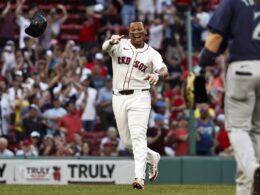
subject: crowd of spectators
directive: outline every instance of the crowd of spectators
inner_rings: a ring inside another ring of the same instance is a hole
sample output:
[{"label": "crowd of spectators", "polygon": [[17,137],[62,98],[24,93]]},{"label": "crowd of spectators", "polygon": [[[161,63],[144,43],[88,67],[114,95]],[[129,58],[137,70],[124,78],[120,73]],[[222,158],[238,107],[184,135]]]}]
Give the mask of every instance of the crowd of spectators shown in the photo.
[{"label": "crowd of spectators", "polygon": [[[81,15],[80,29],[78,33],[77,39],[63,40],[61,26],[67,23],[71,13],[67,9],[70,0],[65,0],[60,4],[53,4],[51,9],[45,13],[49,24],[44,35],[38,39],[33,38],[24,33],[24,29],[30,23],[30,19],[40,8],[39,1],[16,0],[4,3],[0,12],[0,49],[1,55],[0,98],[0,156],[88,156],[92,155],[113,156],[125,156],[130,154],[123,147],[118,135],[112,109],[112,73],[110,57],[100,51],[102,42],[113,34],[123,34],[127,36],[127,27],[130,22],[136,19],[142,20],[148,32],[147,42],[161,53],[169,70],[169,78],[155,87],[151,87],[152,101],[152,110],[147,133],[148,139],[148,146],[164,155],[171,156],[179,156],[188,155],[189,123],[189,113],[186,108],[182,92],[183,83],[188,73],[186,22],[186,11],[191,9],[192,17],[192,26],[193,64],[198,63],[198,55],[207,35],[207,23],[219,2],[218,0],[81,0],[75,1],[75,6],[80,4],[84,5],[84,11]],[[225,55],[221,55],[217,58],[215,66],[210,68],[207,72],[207,88],[209,95],[209,104],[199,104],[195,111],[196,151],[198,155],[220,155],[227,156],[232,154],[224,123],[223,101],[224,93]],[[42,4],[50,3],[53,1],[43,0]],[[24,5],[28,5],[28,11],[24,11]],[[19,37],[15,36],[19,29]]]}]

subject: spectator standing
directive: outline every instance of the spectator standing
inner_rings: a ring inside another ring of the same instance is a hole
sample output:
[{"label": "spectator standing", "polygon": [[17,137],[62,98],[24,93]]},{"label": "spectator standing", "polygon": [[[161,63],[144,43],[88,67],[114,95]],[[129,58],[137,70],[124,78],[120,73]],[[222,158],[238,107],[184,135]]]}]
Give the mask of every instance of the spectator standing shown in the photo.
[{"label": "spectator standing", "polygon": [[171,99],[171,104],[170,102],[171,109],[170,107],[171,113],[171,120],[176,120],[179,115],[184,111],[186,107],[185,102],[183,98],[183,96],[181,92],[181,88],[180,85],[176,84],[173,90],[173,97]]},{"label": "spectator standing", "polygon": [[155,9],[155,1],[153,0],[137,0],[137,4],[138,16],[139,20],[144,21],[148,20],[149,22],[153,20],[154,19]]},{"label": "spectator standing", "polygon": [[1,70],[1,75],[7,79],[7,80],[11,82],[12,81],[12,77],[11,77],[13,72],[16,67],[15,51],[15,47],[13,43],[11,44],[10,44],[7,42],[3,49],[1,56],[1,60],[3,64]]},{"label": "spectator standing", "polygon": [[29,106],[29,112],[23,120],[24,136],[25,139],[30,139],[30,136],[33,131],[37,131],[42,137],[46,135],[46,131],[49,126],[46,120],[45,120],[40,116],[39,115],[39,108],[37,105],[33,104]]},{"label": "spectator standing", "polygon": [[83,89],[79,96],[79,97],[76,103],[78,105],[82,104],[83,100],[86,100],[86,102],[81,118],[83,127],[85,131],[90,131],[94,130],[95,126],[96,114],[96,107],[97,91],[96,89],[89,86],[90,84],[90,77],[86,75],[82,75],[81,79],[80,80],[82,85],[82,89]]},{"label": "spectator standing", "polygon": [[54,6],[50,11],[50,25],[51,31],[55,38],[57,38],[59,36],[60,32],[61,25],[66,22],[67,18],[68,18],[68,14],[66,9],[64,5],[60,4],[58,4],[57,7],[59,9],[62,11],[62,16],[58,15],[56,8]]},{"label": "spectator standing", "polygon": [[9,100],[10,101],[12,105],[12,109],[14,109],[15,105],[15,101],[16,99],[20,99],[20,100],[24,98],[23,89],[22,90],[23,75],[22,71],[19,70],[15,72],[15,75],[13,79],[12,86],[8,88],[8,92]]},{"label": "spectator standing", "polygon": [[149,30],[149,40],[148,44],[150,45],[157,50],[162,51],[163,42],[164,38],[164,29],[165,25],[160,17],[156,17],[153,23],[150,25]]},{"label": "spectator standing", "polygon": [[101,76],[105,77],[106,75],[107,77],[107,69],[104,65],[103,62],[104,64],[104,55],[101,53],[99,52],[95,54],[95,57],[93,61],[86,64],[85,67],[92,71],[92,73],[95,65],[96,65],[100,67],[101,72]]},{"label": "spectator standing", "polygon": [[97,107],[98,115],[100,118],[101,123],[100,124],[99,126],[100,130],[104,130],[108,128],[109,126],[114,125],[115,125],[115,121],[112,108],[112,98],[113,94],[112,89],[112,79],[109,75],[108,77],[107,75],[105,85],[103,88],[101,88],[98,94],[97,103]]},{"label": "spectator standing", "polygon": [[20,49],[24,48],[25,44],[24,42],[24,38],[30,35],[26,35],[25,30],[25,28],[29,26],[30,24],[30,20],[34,15],[36,12],[38,8],[36,7],[32,7],[34,8],[29,9],[28,14],[24,14],[24,16],[22,12],[22,7],[26,1],[27,0],[18,0],[17,3],[16,11],[15,12],[17,20],[17,24],[18,24],[20,30],[19,39],[19,47]]},{"label": "spectator standing", "polygon": [[83,131],[81,120],[81,115],[82,117],[83,110],[85,107],[86,102],[86,98],[83,98],[82,103],[79,107],[79,109],[76,109],[75,102],[71,100],[66,103],[67,115],[63,116],[64,117],[59,118],[57,125],[57,130],[66,134],[66,143],[71,143],[73,140],[74,134],[78,132],[79,133]]},{"label": "spectator standing", "polygon": [[230,139],[229,141],[228,133],[225,127],[225,116],[224,114],[220,114],[217,116],[216,123],[217,121],[217,126],[219,129],[217,136],[218,144],[218,151],[220,156],[233,156],[234,154],[234,152],[230,144]]},{"label": "spectator standing", "polygon": [[136,10],[135,4],[136,6],[136,0],[116,0],[120,3],[121,7],[121,11],[122,25],[127,26],[132,22],[135,20],[136,15],[135,8]]},{"label": "spectator standing", "polygon": [[103,20],[103,16],[104,6],[101,4],[96,4],[94,7],[94,13],[90,15],[85,17],[85,23],[84,21],[83,26],[80,30],[78,37],[78,42],[80,43],[80,47],[87,51],[96,46],[97,46],[97,43],[96,43],[98,36],[99,30],[100,30],[105,26],[102,26]]},{"label": "spectator standing", "polygon": [[52,127],[47,129],[47,134],[55,135],[54,134],[56,130],[57,124],[57,120],[58,122],[59,118],[64,116],[68,113],[67,112],[61,105],[61,104],[60,100],[58,96],[54,96],[52,100],[53,104],[53,108],[48,109],[43,113],[43,117],[48,120],[47,121],[47,123]]},{"label": "spectator standing", "polygon": [[173,140],[174,146],[175,156],[183,156],[188,155],[188,122],[185,118],[181,118],[178,122],[173,122],[172,125],[172,131],[169,132],[167,136],[167,139],[170,139],[166,141],[166,142],[171,140],[172,138]]},{"label": "spectator standing", "polygon": [[154,119],[155,123],[155,126],[148,129],[147,134],[147,141],[149,148],[153,150],[158,152],[161,155],[166,155],[165,150],[165,138],[169,130],[165,129],[165,117],[161,114],[157,114]]},{"label": "spectator standing", "polygon": [[4,90],[4,86],[0,86],[0,136],[8,137],[8,130],[10,122],[11,106],[10,104],[8,95],[6,94]]},{"label": "spectator standing", "polygon": [[14,40],[15,38],[15,25],[16,27],[15,18],[16,20],[15,15],[11,10],[11,1],[7,1],[5,8],[2,11],[0,15],[0,27],[1,25],[0,32],[0,53],[1,51],[1,50],[8,40]]},{"label": "spectator standing", "polygon": [[216,135],[213,121],[211,117],[209,117],[208,110],[209,109],[201,108],[200,111],[200,118],[195,122],[197,122],[196,127],[196,145],[197,155],[204,155],[202,156],[212,155],[215,153],[216,141]]}]

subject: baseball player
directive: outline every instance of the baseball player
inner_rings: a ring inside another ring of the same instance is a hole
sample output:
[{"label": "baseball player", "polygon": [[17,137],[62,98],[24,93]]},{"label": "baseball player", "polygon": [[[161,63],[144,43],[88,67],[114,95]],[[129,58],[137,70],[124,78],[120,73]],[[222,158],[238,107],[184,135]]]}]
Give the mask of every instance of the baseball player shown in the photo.
[{"label": "baseball player", "polygon": [[129,26],[129,35],[130,39],[122,39],[124,36],[114,35],[108,40],[103,43],[102,48],[105,51],[111,56],[113,69],[113,97],[112,104],[120,136],[126,148],[133,152],[135,164],[135,178],[133,184],[133,188],[138,189],[144,189],[144,184],[146,165],[147,162],[149,166],[149,178],[152,182],[157,178],[158,172],[158,164],[161,156],[147,147],[147,139],[146,135],[149,116],[151,108],[151,97],[149,91],[151,85],[156,85],[160,79],[164,79],[168,76],[168,71],[166,66],[163,62],[161,55],[156,51],[144,42],[144,40],[146,33],[142,22],[132,22]]},{"label": "baseball player", "polygon": [[229,48],[229,56],[228,60],[229,64],[227,71],[225,87],[226,87],[225,102],[226,127],[229,133],[230,141],[234,151],[237,164],[236,187],[236,195],[260,195],[260,170],[258,161],[260,157],[260,0],[223,0],[215,11],[208,25],[210,32],[207,38],[204,48],[201,53],[199,66],[195,70],[203,69],[213,61],[218,54],[222,52],[225,45]]}]

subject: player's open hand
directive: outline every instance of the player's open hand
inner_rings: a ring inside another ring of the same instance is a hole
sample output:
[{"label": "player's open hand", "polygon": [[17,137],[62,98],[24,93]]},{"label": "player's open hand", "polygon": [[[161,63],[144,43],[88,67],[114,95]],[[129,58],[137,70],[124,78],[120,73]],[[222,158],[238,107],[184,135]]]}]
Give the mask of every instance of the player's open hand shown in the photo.
[{"label": "player's open hand", "polygon": [[118,44],[120,41],[124,36],[124,35],[119,36],[121,35],[112,35],[109,43],[112,45]]},{"label": "player's open hand", "polygon": [[156,85],[158,83],[159,79],[159,74],[157,73],[151,73],[153,74],[149,74],[145,76],[144,80],[148,80],[151,85]]}]

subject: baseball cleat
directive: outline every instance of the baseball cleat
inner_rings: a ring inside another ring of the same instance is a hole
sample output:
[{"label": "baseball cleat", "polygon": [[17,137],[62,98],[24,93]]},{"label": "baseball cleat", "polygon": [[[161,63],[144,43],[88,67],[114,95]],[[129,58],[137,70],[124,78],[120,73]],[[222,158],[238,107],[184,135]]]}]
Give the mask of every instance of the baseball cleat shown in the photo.
[{"label": "baseball cleat", "polygon": [[144,188],[144,180],[142,179],[137,178],[137,180],[136,178],[132,184],[133,188],[136,189],[143,190]]},{"label": "baseball cleat", "polygon": [[258,167],[255,171],[254,175],[254,179],[252,189],[252,195],[260,195],[260,167]]},{"label": "baseball cleat", "polygon": [[152,164],[148,163],[149,169],[148,167],[149,179],[151,181],[155,181],[157,179],[158,175],[158,166],[160,159],[160,154],[158,153],[153,157],[153,161]]}]

